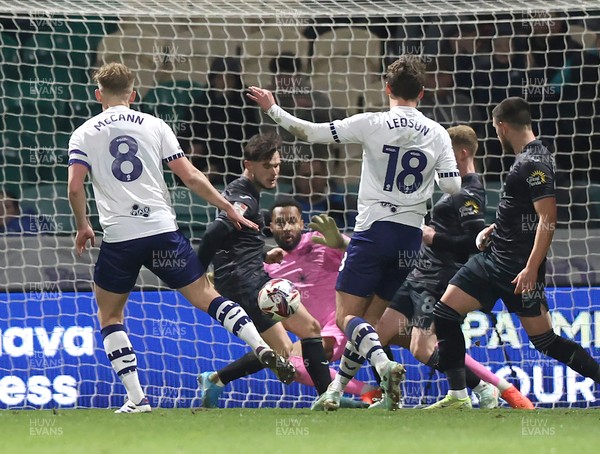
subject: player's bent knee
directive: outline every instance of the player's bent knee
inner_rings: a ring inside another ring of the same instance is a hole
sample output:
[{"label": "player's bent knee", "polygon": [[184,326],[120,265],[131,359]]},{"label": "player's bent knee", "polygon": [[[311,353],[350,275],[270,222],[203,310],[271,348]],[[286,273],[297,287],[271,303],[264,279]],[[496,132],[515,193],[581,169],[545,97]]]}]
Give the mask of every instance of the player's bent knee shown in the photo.
[{"label": "player's bent knee", "polygon": [[290,330],[300,338],[304,338],[321,337],[321,327],[318,321],[313,318],[311,318],[301,325],[296,325]]},{"label": "player's bent knee", "polygon": [[206,312],[210,304],[216,297],[220,296],[216,290],[209,284],[207,277],[204,275],[190,284],[178,290],[193,306]]},{"label": "player's bent knee", "polygon": [[558,336],[552,329],[544,333],[539,335],[535,335],[529,336],[529,338],[533,345],[535,349],[539,351],[544,353],[548,351],[550,347]]},{"label": "player's bent knee", "polygon": [[436,303],[434,307],[433,314],[437,325],[442,321],[458,322],[462,322],[463,317],[460,313],[440,300]]},{"label": "player's bent knee", "polygon": [[434,349],[429,347],[429,345],[419,344],[415,345],[411,345],[410,348],[411,353],[414,357],[416,359],[421,363],[426,364],[429,360]]}]

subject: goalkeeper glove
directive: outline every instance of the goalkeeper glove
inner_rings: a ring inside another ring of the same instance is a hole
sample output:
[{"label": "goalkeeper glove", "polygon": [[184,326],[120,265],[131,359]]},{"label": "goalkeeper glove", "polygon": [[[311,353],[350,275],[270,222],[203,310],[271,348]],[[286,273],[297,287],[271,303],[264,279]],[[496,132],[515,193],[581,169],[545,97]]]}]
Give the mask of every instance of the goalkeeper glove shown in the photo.
[{"label": "goalkeeper glove", "polygon": [[344,249],[348,246],[348,241],[340,232],[333,218],[325,214],[321,214],[312,217],[308,227],[318,232],[323,236],[313,236],[312,241],[317,244],[322,244],[335,249]]}]

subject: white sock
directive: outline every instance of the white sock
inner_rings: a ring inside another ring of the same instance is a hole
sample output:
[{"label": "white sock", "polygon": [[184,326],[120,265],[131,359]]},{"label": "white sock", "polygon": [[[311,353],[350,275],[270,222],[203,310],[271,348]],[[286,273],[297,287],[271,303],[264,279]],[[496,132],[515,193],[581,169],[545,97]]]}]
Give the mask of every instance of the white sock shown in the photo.
[{"label": "white sock", "polygon": [[220,387],[224,387],[225,385],[221,380],[217,373],[215,371],[209,378],[210,381]]},{"label": "white sock", "polygon": [[345,386],[346,385],[342,383],[340,374],[338,372],[331,383],[329,385],[327,389],[331,391],[343,393]]},{"label": "white sock", "polygon": [[119,324],[115,324],[102,329],[103,341],[104,349],[113,368],[121,380],[125,387],[129,398],[134,404],[138,404],[144,399],[145,395],[141,387],[137,371],[137,359],[123,325]]},{"label": "white sock", "polygon": [[513,385],[503,378],[500,378],[499,381],[496,386],[500,391],[501,393],[511,388]]},{"label": "white sock", "polygon": [[448,395],[459,399],[463,399],[468,397],[468,394],[466,388],[465,389],[459,390],[450,390],[448,391]]},{"label": "white sock", "polygon": [[243,308],[236,303],[220,296],[214,299],[209,306],[207,311],[211,316],[222,324],[224,328],[245,342],[255,351],[260,347],[269,348],[258,332],[254,324]]},{"label": "white sock", "polygon": [[342,392],[355,375],[360,369],[365,360],[356,350],[351,341],[348,341],[343,354],[340,360],[339,369],[334,379],[336,383],[336,391]]},{"label": "white sock", "polygon": [[368,322],[356,316],[348,325],[346,331],[352,331],[345,334],[350,334],[349,340],[351,340],[359,354],[367,359],[373,367],[375,367],[381,377],[383,368],[390,360],[383,349],[378,336],[373,327]]}]

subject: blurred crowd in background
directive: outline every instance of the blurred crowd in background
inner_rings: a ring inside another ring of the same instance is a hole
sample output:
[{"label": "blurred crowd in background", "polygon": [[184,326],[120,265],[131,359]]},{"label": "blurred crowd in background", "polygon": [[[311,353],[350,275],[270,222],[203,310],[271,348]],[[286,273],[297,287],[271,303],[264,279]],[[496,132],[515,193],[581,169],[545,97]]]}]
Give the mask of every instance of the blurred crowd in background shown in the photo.
[{"label": "blurred crowd in background", "polygon": [[[493,107],[508,96],[521,96],[531,103],[536,135],[555,153],[560,222],[574,226],[598,226],[600,222],[600,10],[565,13],[542,11],[472,16],[323,19],[310,19],[300,24],[262,23],[234,24],[227,27],[202,23],[174,24],[111,18],[14,17],[1,19],[2,152],[0,159],[0,207],[0,232],[29,231],[7,214],[16,212],[51,214],[53,210],[66,210],[66,156],[69,133],[101,109],[93,98],[92,70],[107,61],[121,61],[137,72],[138,103],[132,107],[158,116],[171,125],[188,157],[220,189],[241,174],[243,146],[252,135],[276,129],[284,139],[279,193],[291,193],[301,203],[306,216],[329,212],[344,231],[353,229],[361,158],[361,147],[334,145],[307,145],[275,126],[245,95],[246,86],[258,84],[273,90],[278,103],[293,114],[314,122],[326,122],[358,113],[385,109],[388,102],[383,92],[385,67],[402,54],[421,59],[428,67],[427,89],[418,109],[446,127],[459,124],[470,124],[480,137],[477,165],[488,187],[488,220],[492,221],[503,178],[514,158],[503,154],[490,120]],[[193,217],[193,198],[178,197],[174,202],[177,212],[191,211],[190,224],[199,221]],[[178,182],[171,178],[170,189],[178,192]],[[52,198],[43,188],[52,184]]]}]

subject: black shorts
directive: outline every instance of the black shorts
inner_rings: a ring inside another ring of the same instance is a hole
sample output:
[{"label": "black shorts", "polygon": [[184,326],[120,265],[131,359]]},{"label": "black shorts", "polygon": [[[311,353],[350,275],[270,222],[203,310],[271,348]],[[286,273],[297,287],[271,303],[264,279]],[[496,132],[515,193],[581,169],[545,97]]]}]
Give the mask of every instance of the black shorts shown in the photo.
[{"label": "black shorts", "polygon": [[441,296],[441,292],[434,287],[438,286],[418,281],[406,280],[402,285],[393,298],[389,308],[401,313],[409,320],[410,326],[422,329],[428,329],[431,325],[433,321],[433,309],[435,304]]},{"label": "black shorts", "polygon": [[479,301],[484,312],[491,312],[497,300],[501,299],[509,312],[522,317],[535,317],[541,315],[541,305],[548,309],[545,293],[545,261],[540,267],[534,291],[520,295],[514,295],[515,285],[511,283],[522,269],[508,271],[499,267],[490,253],[484,252],[471,257],[468,261],[449,282]]},{"label": "black shorts", "polygon": [[223,294],[223,296],[240,305],[246,312],[253,322],[256,327],[258,332],[262,333],[274,326],[277,322],[263,312],[261,310],[258,304],[258,296],[259,288],[254,291],[248,292],[241,294]]}]

